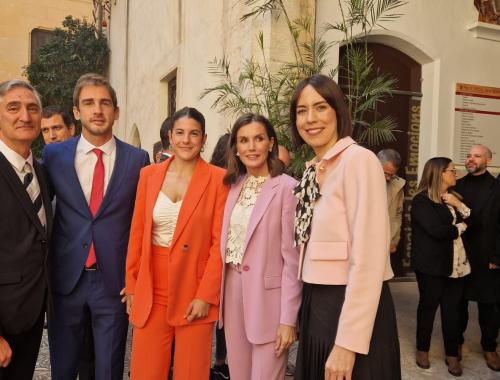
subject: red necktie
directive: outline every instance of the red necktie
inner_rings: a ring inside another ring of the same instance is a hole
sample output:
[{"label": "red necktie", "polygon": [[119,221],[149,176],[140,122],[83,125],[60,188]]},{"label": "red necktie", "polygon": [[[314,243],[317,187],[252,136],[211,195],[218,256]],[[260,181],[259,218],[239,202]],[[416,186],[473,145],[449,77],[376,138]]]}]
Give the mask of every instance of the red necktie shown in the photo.
[{"label": "red necktie", "polygon": [[[97,214],[97,210],[98,211],[103,199],[104,187],[104,166],[102,158],[103,151],[94,147],[93,151],[97,157],[97,161],[94,168],[92,186],[89,205],[90,211],[93,217]],[[96,263],[96,259],[95,250],[93,242],[92,242],[87,259],[85,265],[87,268],[92,266]]]}]

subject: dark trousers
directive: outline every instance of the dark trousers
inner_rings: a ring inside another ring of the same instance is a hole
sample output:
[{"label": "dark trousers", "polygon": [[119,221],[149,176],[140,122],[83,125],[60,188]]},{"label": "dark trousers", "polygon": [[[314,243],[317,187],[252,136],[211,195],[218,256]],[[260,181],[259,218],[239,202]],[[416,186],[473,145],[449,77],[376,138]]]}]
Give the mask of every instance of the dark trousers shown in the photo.
[{"label": "dark trousers", "polygon": [[32,380],[38,355],[43,329],[44,317],[44,313],[42,313],[39,319],[31,329],[23,333],[16,335],[11,335],[5,334],[4,337],[8,343],[13,353],[11,362],[6,368],[0,368],[0,380]]},{"label": "dark trousers", "polygon": [[91,321],[89,316],[85,331],[82,352],[80,359],[78,374],[79,380],[95,380],[95,362],[94,345],[92,331],[92,326]]},{"label": "dark trousers", "polygon": [[225,337],[224,329],[216,327],[216,349],[215,358],[218,360],[225,360],[227,356],[227,351]]},{"label": "dark trousers", "polygon": [[[496,351],[497,345],[497,339],[500,327],[500,303],[487,303],[477,302],[479,324],[481,332],[481,344],[483,351],[490,352]],[[467,326],[469,317],[468,312],[468,301],[464,300],[461,306],[461,310],[460,314],[461,318],[461,333],[460,342],[462,345],[464,341],[463,334],[465,333]]]},{"label": "dark trousers", "polygon": [[95,358],[95,379],[100,380],[121,380],[123,376],[124,356],[127,333],[128,321],[124,306],[121,302],[119,294],[110,296],[106,290],[101,270],[89,272],[84,272],[72,293],[68,295],[53,294],[54,311],[49,321],[49,342],[52,378],[54,380],[67,380],[76,379],[84,343],[85,329],[90,318],[94,340]]},{"label": "dark trousers", "polygon": [[451,278],[443,276],[435,276],[416,272],[416,276],[420,295],[417,311],[417,330],[416,334],[417,344],[417,350],[428,352],[430,348],[430,344],[434,320],[438,306],[440,307],[442,331],[446,355],[456,357],[458,356],[458,347],[460,338],[460,306],[463,298],[465,282],[463,278]]}]

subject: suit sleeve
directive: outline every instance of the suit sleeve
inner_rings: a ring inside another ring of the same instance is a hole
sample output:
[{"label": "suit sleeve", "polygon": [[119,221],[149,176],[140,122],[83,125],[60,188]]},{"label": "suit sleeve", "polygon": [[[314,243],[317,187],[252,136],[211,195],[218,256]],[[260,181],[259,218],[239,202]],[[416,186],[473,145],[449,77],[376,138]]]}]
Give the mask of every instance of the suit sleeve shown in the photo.
[{"label": "suit sleeve", "polygon": [[370,151],[364,150],[357,154],[346,158],[347,162],[344,170],[344,198],[347,222],[350,233],[349,273],[346,286],[345,297],[340,316],[335,344],[360,354],[368,354],[375,318],[378,308],[382,285],[388,259],[390,236],[387,202],[386,187],[382,169],[376,157]]},{"label": "suit sleeve", "polygon": [[219,305],[222,273],[222,259],[220,253],[220,243],[222,224],[225,204],[229,189],[222,183],[222,176],[217,176],[216,180],[217,190],[215,204],[213,208],[213,219],[211,235],[211,246],[209,250],[209,257],[199,286],[195,298],[203,300],[212,305]]},{"label": "suit sleeve", "polygon": [[146,152],[144,152],[144,158],[143,162],[142,167],[149,166],[151,162],[150,161],[149,154]]},{"label": "suit sleeve", "polygon": [[299,256],[299,247],[294,247],[294,219],[297,200],[293,193],[293,188],[297,182],[290,179],[283,188],[283,202],[281,218],[281,253],[284,261],[281,282],[281,307],[280,324],[292,326],[296,326],[302,288],[302,282],[297,279]]},{"label": "suit sleeve", "polygon": [[436,239],[441,239],[452,240],[456,239],[459,235],[457,227],[450,223],[443,223],[437,214],[431,200],[424,196],[417,195],[413,200],[412,205],[411,215],[413,222],[421,226],[426,233]]},{"label": "suit sleeve", "polygon": [[140,266],[144,230],[145,212],[145,201],[147,177],[143,168],[140,173],[140,174],[131,226],[126,262],[126,269],[125,282],[126,294],[134,294],[138,274]]}]

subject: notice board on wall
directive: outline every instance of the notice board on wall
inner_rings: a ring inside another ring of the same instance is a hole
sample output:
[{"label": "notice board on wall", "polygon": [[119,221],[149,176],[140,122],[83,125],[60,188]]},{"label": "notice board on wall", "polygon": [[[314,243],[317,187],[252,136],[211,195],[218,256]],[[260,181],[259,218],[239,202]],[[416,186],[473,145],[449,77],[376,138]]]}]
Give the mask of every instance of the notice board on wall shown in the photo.
[{"label": "notice board on wall", "polygon": [[500,168],[500,88],[490,87],[471,84],[457,83],[455,93],[455,130],[454,153],[454,161],[458,164],[462,164],[472,145],[477,144],[482,144],[487,146],[493,151],[493,158],[490,166]]}]

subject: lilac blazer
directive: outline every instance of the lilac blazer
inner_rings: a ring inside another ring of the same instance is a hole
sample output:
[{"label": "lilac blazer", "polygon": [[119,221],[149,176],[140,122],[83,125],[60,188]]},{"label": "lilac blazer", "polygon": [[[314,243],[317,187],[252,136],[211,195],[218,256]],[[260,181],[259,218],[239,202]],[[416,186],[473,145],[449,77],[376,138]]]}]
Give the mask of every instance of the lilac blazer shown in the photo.
[{"label": "lilac blazer", "polygon": [[[296,200],[292,190],[298,182],[288,175],[283,174],[273,178],[269,177],[264,184],[252,212],[247,231],[245,250],[241,266],[242,289],[245,329],[249,341],[254,344],[263,344],[275,341],[277,330],[280,324],[295,326],[300,305],[302,283],[296,275],[298,269],[299,251],[294,245],[294,216]],[[232,185],[225,206],[221,238],[221,254],[224,262],[230,218],[246,177],[242,177],[238,183]],[[224,291],[226,265],[224,265],[222,283],[219,325],[223,327]]]},{"label": "lilac blazer", "polygon": [[389,256],[390,233],[387,203],[386,184],[381,166],[375,155],[370,151],[357,145],[353,139],[346,137],[338,141],[315,165],[321,196],[314,206],[311,234],[306,251],[302,246],[301,253],[299,276],[306,283],[333,285],[346,285],[346,291],[338,326],[335,344],[364,355],[368,353],[375,318],[378,307],[383,281],[393,277]]}]

